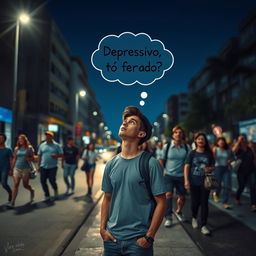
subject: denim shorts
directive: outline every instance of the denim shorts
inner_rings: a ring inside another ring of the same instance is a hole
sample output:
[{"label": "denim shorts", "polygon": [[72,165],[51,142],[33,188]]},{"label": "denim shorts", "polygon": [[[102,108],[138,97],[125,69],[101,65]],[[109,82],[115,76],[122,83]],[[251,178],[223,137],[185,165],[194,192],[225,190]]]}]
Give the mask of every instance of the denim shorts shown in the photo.
[{"label": "denim shorts", "polygon": [[184,186],[184,177],[178,177],[167,175],[165,175],[164,178],[165,186],[168,192],[172,192],[173,193],[175,187],[176,189],[176,193],[180,196],[185,196],[186,194],[186,190]]}]

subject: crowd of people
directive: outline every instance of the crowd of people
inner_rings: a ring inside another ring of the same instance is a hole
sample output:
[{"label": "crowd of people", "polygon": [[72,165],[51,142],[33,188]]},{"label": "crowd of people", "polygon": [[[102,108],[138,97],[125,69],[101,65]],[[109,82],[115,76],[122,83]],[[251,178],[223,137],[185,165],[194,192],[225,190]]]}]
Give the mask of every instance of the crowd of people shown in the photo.
[{"label": "crowd of people", "polygon": [[[3,188],[8,192],[8,206],[13,209],[18,194],[20,182],[22,181],[24,188],[28,190],[30,194],[29,202],[32,203],[35,197],[35,189],[29,184],[31,176],[31,172],[35,170],[40,173],[40,181],[44,194],[44,200],[47,201],[51,199],[48,180],[52,188],[54,199],[57,199],[59,195],[56,177],[58,168],[58,159],[61,159],[61,166],[63,169],[63,177],[66,187],[65,195],[72,195],[75,191],[75,173],[78,167],[78,162],[80,158],[79,149],[75,146],[73,137],[67,138],[66,145],[63,147],[54,140],[54,133],[50,131],[45,131],[45,140],[39,146],[36,154],[27,136],[23,134],[18,136],[17,143],[13,150],[5,145],[6,139],[6,135],[1,132],[0,136],[0,181]],[[89,167],[85,172],[88,188],[87,196],[91,198],[92,192],[94,174],[97,158],[94,143],[90,143],[82,153],[82,159],[88,163]],[[12,176],[13,180],[13,188],[10,187],[8,183],[8,176]]]},{"label": "crowd of people", "polygon": [[210,144],[205,133],[197,133],[190,147],[187,142],[184,130],[180,126],[176,126],[172,129],[172,133],[169,143],[158,142],[155,148],[150,143],[145,142],[143,146],[145,150],[150,152],[157,158],[164,169],[164,178],[166,187],[168,191],[166,194],[167,204],[167,208],[164,225],[169,228],[172,224],[173,202],[173,194],[175,189],[177,197],[177,208],[174,212],[176,216],[180,221],[185,220],[182,211],[188,189],[191,196],[192,225],[194,229],[199,226],[197,220],[199,206],[201,206],[201,230],[203,234],[209,234],[210,232],[206,226],[208,213],[208,201],[210,194],[210,190],[204,188],[204,179],[206,173],[211,173],[215,176],[218,185],[216,189],[212,190],[212,196],[215,203],[222,202],[224,209],[232,209],[231,197],[232,193],[232,174],[235,173],[237,180],[237,189],[235,194],[234,203],[241,206],[241,195],[247,185],[250,192],[251,211],[256,211],[256,154],[255,143],[247,141],[247,136],[242,134],[229,145],[224,137],[217,137],[214,145]]}]

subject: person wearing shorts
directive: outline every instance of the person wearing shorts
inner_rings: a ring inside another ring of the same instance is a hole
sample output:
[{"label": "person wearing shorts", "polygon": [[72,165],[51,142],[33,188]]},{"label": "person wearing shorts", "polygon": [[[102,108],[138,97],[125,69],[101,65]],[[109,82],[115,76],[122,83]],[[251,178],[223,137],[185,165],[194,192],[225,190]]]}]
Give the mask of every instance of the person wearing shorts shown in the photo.
[{"label": "person wearing shorts", "polygon": [[177,208],[175,212],[176,216],[180,221],[184,221],[184,217],[182,213],[183,205],[184,207],[186,191],[184,187],[184,166],[185,160],[187,155],[190,150],[190,147],[184,143],[185,138],[185,134],[183,129],[179,126],[175,126],[172,130],[172,140],[169,145],[167,143],[163,149],[162,159],[160,159],[160,162],[165,169],[164,176],[165,183],[167,191],[166,195],[167,203],[167,208],[165,216],[166,220],[164,224],[166,228],[172,226],[172,216],[173,202],[172,197],[173,199],[174,188],[176,189],[176,193],[178,197],[177,200]]},{"label": "person wearing shorts", "polygon": [[14,152],[13,169],[13,178],[14,182],[12,194],[11,206],[14,207],[17,195],[18,195],[18,190],[20,182],[22,179],[24,188],[30,191],[30,202],[33,202],[35,194],[35,193],[34,189],[30,186],[29,182],[30,166],[29,161],[33,160],[34,156],[34,151],[26,135],[22,134],[18,137],[17,145],[15,148]]}]

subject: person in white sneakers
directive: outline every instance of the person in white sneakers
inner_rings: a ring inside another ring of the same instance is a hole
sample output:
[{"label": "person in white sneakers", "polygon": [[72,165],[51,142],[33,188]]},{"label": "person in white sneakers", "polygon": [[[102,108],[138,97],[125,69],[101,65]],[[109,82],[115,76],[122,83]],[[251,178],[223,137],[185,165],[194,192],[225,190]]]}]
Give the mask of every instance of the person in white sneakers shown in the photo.
[{"label": "person in white sneakers", "polygon": [[175,214],[179,221],[184,221],[184,217],[182,213],[182,210],[185,202],[186,190],[184,186],[184,166],[185,160],[189,152],[191,151],[190,146],[184,143],[185,139],[185,133],[183,129],[179,126],[175,126],[172,130],[172,141],[164,146],[163,150],[162,157],[159,161],[164,168],[164,179],[167,190],[166,196],[167,202],[167,209],[165,215],[165,219],[164,227],[171,227],[172,223],[173,199],[174,189],[176,189],[177,199],[177,208]]},{"label": "person in white sneakers", "polygon": [[205,235],[209,235],[211,231],[207,228],[208,210],[208,202],[210,190],[205,189],[204,184],[205,173],[209,173],[213,171],[215,167],[214,166],[215,163],[213,154],[209,145],[206,135],[203,133],[198,133],[195,138],[195,143],[196,149],[191,151],[188,155],[185,164],[184,171],[185,189],[190,190],[191,198],[192,222],[192,228],[198,228],[199,226],[197,220],[197,218],[199,207],[201,207],[201,233]]}]

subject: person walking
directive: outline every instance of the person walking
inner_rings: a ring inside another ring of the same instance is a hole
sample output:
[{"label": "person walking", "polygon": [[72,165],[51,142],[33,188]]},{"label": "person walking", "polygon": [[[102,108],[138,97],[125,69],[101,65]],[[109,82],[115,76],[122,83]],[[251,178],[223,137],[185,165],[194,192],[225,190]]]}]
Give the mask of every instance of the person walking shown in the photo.
[{"label": "person walking", "polygon": [[[66,185],[66,195],[69,195],[70,189],[72,194],[73,194],[75,190],[75,172],[77,168],[78,164],[79,157],[79,153],[78,148],[74,146],[74,140],[72,137],[68,137],[67,141],[66,146],[63,147],[63,156],[62,161],[63,175],[64,181]],[[69,180],[70,177],[70,182]],[[71,181],[71,185],[70,183]]]},{"label": "person walking", "polygon": [[28,162],[33,160],[34,158],[34,151],[26,135],[22,134],[18,136],[18,139],[17,144],[14,150],[14,156],[12,165],[13,167],[13,179],[14,183],[13,186],[12,195],[11,206],[15,205],[16,198],[18,194],[18,190],[20,182],[22,179],[24,188],[30,191],[30,202],[33,202],[35,194],[34,190],[29,183],[29,177],[31,169],[30,163]]},{"label": "person walking", "polygon": [[221,193],[222,187],[222,182],[223,184],[223,188],[222,201],[224,208],[228,209],[232,208],[229,202],[229,198],[231,190],[231,177],[232,171],[230,165],[231,161],[234,160],[233,154],[231,150],[229,148],[225,138],[224,137],[220,137],[216,140],[214,149],[213,150],[214,155],[215,159],[215,171],[216,178],[218,182],[218,188],[213,193],[213,198],[215,202],[219,202],[219,198]]},{"label": "person walking", "polygon": [[82,157],[82,159],[88,163],[88,168],[85,169],[86,178],[88,189],[87,196],[89,196],[89,198],[92,194],[92,191],[94,179],[95,167],[96,169],[97,154],[95,151],[95,145],[94,143],[90,143],[87,148],[87,149],[84,150]]},{"label": "person walking", "polygon": [[204,133],[198,133],[194,140],[196,148],[189,153],[186,159],[185,164],[184,171],[185,189],[190,190],[191,198],[192,222],[192,227],[195,229],[199,227],[198,223],[197,218],[199,207],[201,207],[201,233],[205,235],[209,235],[211,231],[207,228],[208,210],[208,202],[210,191],[204,188],[204,182],[205,174],[210,173],[214,170],[215,161],[206,136]]},{"label": "person walking", "polygon": [[102,189],[104,192],[104,196],[101,208],[100,234],[104,242],[104,256],[130,255],[143,256],[153,256],[153,247],[154,237],[163,219],[166,208],[165,188],[163,177],[163,171],[158,161],[152,156],[149,161],[149,170],[148,168],[151,190],[156,204],[155,208],[153,202],[146,187],[145,181],[140,174],[139,163],[141,155],[145,153],[139,149],[138,145],[142,144],[150,138],[152,131],[152,127],[147,118],[141,112],[138,108],[132,106],[125,108],[122,117],[123,121],[119,131],[119,135],[122,140],[122,151],[107,163],[105,169],[102,184]]},{"label": "person walking", "polygon": [[13,172],[11,168],[13,159],[13,153],[11,148],[6,147],[5,143],[6,141],[6,136],[4,133],[0,133],[0,183],[1,183],[3,188],[7,191],[8,195],[8,204],[10,204],[12,199],[12,191],[9,185],[8,184],[8,175],[11,176],[13,175]]},{"label": "person walking", "polygon": [[241,160],[241,163],[239,167],[237,172],[238,188],[236,194],[236,202],[239,206],[241,204],[240,199],[242,193],[247,183],[249,183],[250,189],[251,210],[256,212],[256,184],[254,160],[256,156],[255,155],[253,151],[248,145],[247,137],[245,134],[241,134],[238,138],[238,139],[234,144],[232,150],[236,156],[237,158]]},{"label": "person walking", "polygon": [[167,202],[167,209],[165,215],[166,219],[164,223],[165,227],[170,227],[172,224],[173,200],[174,189],[176,189],[177,199],[177,208],[175,212],[176,216],[180,221],[184,221],[184,217],[182,213],[182,210],[185,202],[186,190],[184,186],[184,165],[187,154],[189,153],[191,149],[185,142],[185,133],[183,129],[179,126],[175,126],[172,130],[172,139],[170,143],[165,144],[160,162],[164,169],[164,178],[167,190],[166,196]]},{"label": "person walking", "polygon": [[39,147],[38,152],[38,164],[40,175],[40,180],[44,193],[45,197],[45,201],[50,199],[50,195],[49,190],[47,183],[47,179],[49,179],[49,181],[54,191],[54,196],[56,200],[58,196],[58,187],[56,181],[56,177],[58,165],[58,158],[62,158],[63,156],[63,151],[61,147],[58,143],[54,141],[54,133],[50,131],[46,131],[45,133],[46,139]]}]

